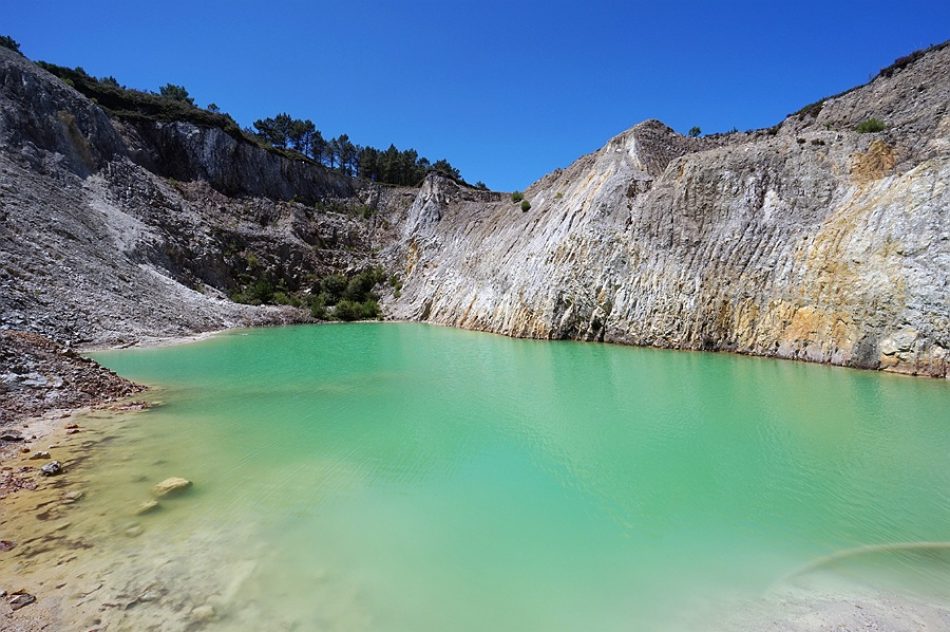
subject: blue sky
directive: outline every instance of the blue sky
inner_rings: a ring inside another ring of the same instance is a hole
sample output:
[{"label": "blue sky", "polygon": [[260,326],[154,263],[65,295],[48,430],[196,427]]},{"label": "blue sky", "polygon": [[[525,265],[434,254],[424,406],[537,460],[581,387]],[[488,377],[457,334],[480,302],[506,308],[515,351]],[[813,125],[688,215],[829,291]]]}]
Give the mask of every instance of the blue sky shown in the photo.
[{"label": "blue sky", "polygon": [[70,66],[82,65],[91,75],[112,75],[133,88],[154,89],[168,81],[185,85],[202,106],[213,101],[243,124],[283,111],[314,121],[327,137],[347,132],[355,143],[415,148],[431,159],[448,158],[470,182],[481,180],[499,190],[521,189],[547,172],[601,146],[610,137],[646,118],[658,118],[683,133],[695,124],[707,132],[768,126],[805,104],[863,82],[900,55],[950,38],[950,1],[785,2],[652,2],[380,1],[315,2],[219,0],[107,1],[1,0],[0,32],[17,38],[28,57]]}]

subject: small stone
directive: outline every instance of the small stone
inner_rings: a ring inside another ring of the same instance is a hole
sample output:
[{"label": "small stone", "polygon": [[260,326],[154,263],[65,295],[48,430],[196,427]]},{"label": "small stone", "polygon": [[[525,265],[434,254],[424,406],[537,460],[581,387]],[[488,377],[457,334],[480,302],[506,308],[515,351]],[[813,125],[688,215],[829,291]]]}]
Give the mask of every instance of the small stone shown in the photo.
[{"label": "small stone", "polygon": [[30,456],[30,460],[41,460],[50,458],[50,452],[46,451],[39,451],[34,453]]},{"label": "small stone", "polygon": [[67,425],[64,427],[68,430],[75,429],[79,429],[79,425],[75,423]]},{"label": "small stone", "polygon": [[26,606],[36,601],[36,597],[30,594],[24,592],[20,592],[14,594],[8,603],[14,611]]},{"label": "small stone", "polygon": [[63,469],[60,462],[54,460],[47,464],[42,466],[40,469],[43,475],[48,476],[54,476],[62,473]]},{"label": "small stone", "polygon": [[0,552],[5,552],[12,549],[17,545],[13,541],[7,540],[0,540]]},{"label": "small stone", "polygon": [[66,493],[63,498],[63,502],[67,504],[71,504],[78,501],[83,498],[84,492],[78,490],[76,491],[71,491]]},{"label": "small stone", "polygon": [[191,612],[191,621],[197,623],[206,623],[215,617],[215,611],[213,606],[207,604],[193,608]]},{"label": "small stone", "polygon": [[133,524],[125,529],[124,533],[128,537],[132,538],[140,536],[144,531],[140,524]]},{"label": "small stone", "polygon": [[66,432],[67,435],[72,435],[76,434],[80,432],[80,428],[71,428],[73,429],[68,429]]},{"label": "small stone", "polygon": [[22,453],[28,453],[31,451],[29,447],[25,447],[25,446],[20,449],[21,454]]},{"label": "small stone", "polygon": [[135,515],[141,515],[149,513],[159,508],[159,502],[155,500],[147,500],[139,504],[135,512]]},{"label": "small stone", "polygon": [[170,477],[152,487],[154,495],[161,497],[171,494],[179,493],[191,487],[192,482],[186,479],[179,477]]}]

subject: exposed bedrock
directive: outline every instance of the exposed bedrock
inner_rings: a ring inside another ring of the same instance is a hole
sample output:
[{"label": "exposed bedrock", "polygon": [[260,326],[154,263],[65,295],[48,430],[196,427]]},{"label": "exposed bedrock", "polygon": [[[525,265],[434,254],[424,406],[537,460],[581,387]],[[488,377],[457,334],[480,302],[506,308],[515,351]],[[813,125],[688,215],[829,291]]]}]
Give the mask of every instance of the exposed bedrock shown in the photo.
[{"label": "exposed bedrock", "polygon": [[[402,239],[389,253],[405,276],[401,297],[391,309],[394,316],[527,337],[597,340],[674,348],[725,350],[935,376],[947,376],[950,357],[950,48],[944,48],[891,75],[790,118],[774,129],[687,140],[657,121],[647,121],[612,139],[604,148],[536,182],[524,193],[532,207],[526,212],[506,198],[486,201],[437,176],[426,182],[408,214]],[[883,132],[859,133],[854,127],[873,116],[887,123]]]}]

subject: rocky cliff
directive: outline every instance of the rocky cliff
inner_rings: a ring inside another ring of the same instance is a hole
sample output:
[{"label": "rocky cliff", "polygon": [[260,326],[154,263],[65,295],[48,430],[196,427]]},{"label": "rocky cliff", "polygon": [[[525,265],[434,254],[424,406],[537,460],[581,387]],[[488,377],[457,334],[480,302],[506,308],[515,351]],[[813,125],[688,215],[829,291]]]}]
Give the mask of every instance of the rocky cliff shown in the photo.
[{"label": "rocky cliff", "polygon": [[[367,265],[377,232],[386,233],[380,221],[345,212],[348,204],[370,199],[383,208],[391,192],[374,191],[349,178],[266,149],[218,129],[190,123],[116,117],[51,74],[11,51],[0,47],[0,327],[38,332],[64,342],[110,344],[156,336],[173,336],[232,326],[308,320],[308,312],[290,307],[238,305],[227,299],[247,281],[263,275],[289,290],[300,290],[325,273]],[[330,212],[318,204],[341,200]]]},{"label": "rocky cliff", "polygon": [[[426,182],[406,216],[401,237],[388,254],[404,276],[404,289],[390,311],[396,317],[535,338],[574,338],[670,348],[720,350],[935,376],[948,376],[950,356],[950,47],[944,46],[891,67],[867,85],[805,108],[772,129],[700,139],[686,139],[657,121],[647,121],[610,140],[602,149],[536,182],[524,193],[532,207],[526,212],[506,198],[470,191],[436,177]],[[872,118],[885,123],[883,131],[861,133],[855,128]]]},{"label": "rocky cliff", "polygon": [[[341,176],[213,127],[187,122],[119,118],[52,75],[5,49],[0,49],[0,310],[2,327],[35,331],[65,341],[111,343],[156,335],[177,335],[232,325],[307,320],[300,308],[239,306],[226,298],[251,274],[265,274],[292,290],[304,290],[322,275],[382,263],[400,278],[401,291],[383,291],[388,316],[537,338],[574,338],[673,348],[720,350],[946,377],[950,363],[950,46],[905,59],[866,85],[807,107],[771,129],[686,139],[658,121],[646,121],[610,140],[603,148],[537,181],[524,193],[531,206],[525,213],[504,194],[476,190],[432,174],[419,189],[385,187]],[[883,121],[884,129],[862,133],[856,128],[871,118]],[[372,213],[345,212],[355,205]]]}]

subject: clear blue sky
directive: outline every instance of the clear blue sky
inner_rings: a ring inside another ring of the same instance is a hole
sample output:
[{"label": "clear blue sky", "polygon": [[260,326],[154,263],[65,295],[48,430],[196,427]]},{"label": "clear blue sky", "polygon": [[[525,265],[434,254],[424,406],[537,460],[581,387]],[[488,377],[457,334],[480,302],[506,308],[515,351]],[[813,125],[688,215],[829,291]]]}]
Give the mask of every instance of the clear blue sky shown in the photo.
[{"label": "clear blue sky", "polygon": [[482,180],[500,191],[522,188],[555,167],[564,166],[642,119],[658,118],[681,132],[696,124],[707,132],[768,126],[805,104],[863,82],[900,55],[950,38],[950,0],[735,2],[514,1],[359,1],[313,2],[222,0],[105,1],[1,0],[0,31],[19,40],[27,57],[81,67],[95,76],[112,75],[133,88],[154,89],[168,81],[185,85],[202,105],[213,101],[243,124],[283,111],[314,121],[327,137],[347,132],[355,143],[416,149],[431,159],[448,158],[469,181]]}]

